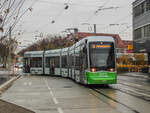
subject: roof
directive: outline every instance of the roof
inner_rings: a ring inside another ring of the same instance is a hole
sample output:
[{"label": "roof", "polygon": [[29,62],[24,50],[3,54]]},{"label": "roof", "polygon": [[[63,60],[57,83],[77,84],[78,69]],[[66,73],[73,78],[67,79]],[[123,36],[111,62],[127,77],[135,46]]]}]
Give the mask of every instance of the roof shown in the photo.
[{"label": "roof", "polygon": [[122,40],[124,44],[126,47],[127,49],[128,45],[133,45],[133,41],[131,40]]}]

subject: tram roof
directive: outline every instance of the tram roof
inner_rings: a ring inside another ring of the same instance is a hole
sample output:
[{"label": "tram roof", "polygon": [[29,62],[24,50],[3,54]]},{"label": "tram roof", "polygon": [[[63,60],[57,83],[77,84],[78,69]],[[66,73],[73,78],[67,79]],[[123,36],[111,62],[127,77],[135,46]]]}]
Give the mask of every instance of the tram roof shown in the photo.
[{"label": "tram roof", "polygon": [[[81,43],[85,43],[85,40],[87,40],[87,42],[103,41],[108,42],[115,42],[114,38],[111,36],[89,36],[87,37],[86,37],[81,40],[75,44],[73,46],[67,48],[59,49],[49,50],[45,51],[45,55],[48,56],[52,54],[54,55],[58,54],[56,55],[60,55],[61,50],[62,52],[63,53],[64,53],[68,51],[68,49],[69,48],[69,50],[71,50],[75,47],[79,46]],[[30,57],[34,56],[43,55],[43,51],[28,51],[30,52],[25,52],[24,57]]]},{"label": "tram roof", "polygon": [[32,57],[36,56],[39,57],[37,56],[41,57],[43,55],[43,51],[29,51],[24,53],[24,57]]},{"label": "tram roof", "polygon": [[[81,42],[87,40],[88,42],[93,41],[102,41],[111,42],[115,42],[114,38],[111,36],[89,36],[81,40]],[[80,42],[80,41],[79,40],[79,42]]]}]

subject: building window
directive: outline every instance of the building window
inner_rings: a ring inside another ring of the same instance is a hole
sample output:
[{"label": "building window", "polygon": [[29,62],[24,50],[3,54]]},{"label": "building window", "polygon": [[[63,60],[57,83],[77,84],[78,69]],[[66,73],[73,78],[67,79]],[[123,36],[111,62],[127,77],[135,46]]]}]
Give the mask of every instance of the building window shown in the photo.
[{"label": "building window", "polygon": [[147,25],[143,27],[139,28],[135,30],[134,31],[134,40],[136,40],[142,38],[146,38],[150,37],[150,24],[148,25]]},{"label": "building window", "polygon": [[143,2],[137,6],[133,9],[134,15],[134,17],[136,17],[144,13],[145,9],[145,2]]},{"label": "building window", "polygon": [[144,29],[144,37],[150,37],[150,24],[148,25],[143,27]]},{"label": "building window", "polygon": [[142,38],[142,28],[137,28],[139,29],[134,30],[134,40],[136,40]]},{"label": "building window", "polygon": [[150,0],[147,0],[143,2],[134,8],[133,7],[133,11],[134,17],[140,16],[142,14],[150,10]]},{"label": "building window", "polygon": [[150,0],[146,0],[146,11],[149,11],[150,9]]}]

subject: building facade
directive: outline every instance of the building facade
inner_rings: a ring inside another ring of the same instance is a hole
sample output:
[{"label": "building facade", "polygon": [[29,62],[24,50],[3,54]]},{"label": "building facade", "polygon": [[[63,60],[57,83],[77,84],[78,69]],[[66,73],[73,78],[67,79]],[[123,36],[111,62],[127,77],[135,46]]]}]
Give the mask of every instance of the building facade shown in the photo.
[{"label": "building facade", "polygon": [[133,2],[133,40],[134,52],[138,52],[149,53],[150,51],[150,0],[135,0],[137,1]]},{"label": "building facade", "polygon": [[139,52],[142,53],[147,53],[148,55],[148,59],[149,71],[150,73],[150,0],[135,0],[135,2],[133,2],[133,51],[137,53]]}]

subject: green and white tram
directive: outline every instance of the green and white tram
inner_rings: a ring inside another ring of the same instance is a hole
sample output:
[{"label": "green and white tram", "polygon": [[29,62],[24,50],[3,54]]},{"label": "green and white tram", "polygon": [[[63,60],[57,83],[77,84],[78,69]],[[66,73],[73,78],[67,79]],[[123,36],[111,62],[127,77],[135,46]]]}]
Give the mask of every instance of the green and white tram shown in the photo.
[{"label": "green and white tram", "polygon": [[45,51],[44,55],[45,63],[43,60],[44,65],[44,69],[42,74],[53,75],[58,75],[63,77],[67,77],[72,79],[79,83],[86,84],[114,84],[117,82],[116,63],[116,56],[115,41],[113,37],[107,36],[91,36],[83,39],[73,45],[72,47],[54,50],[51,50]]}]

